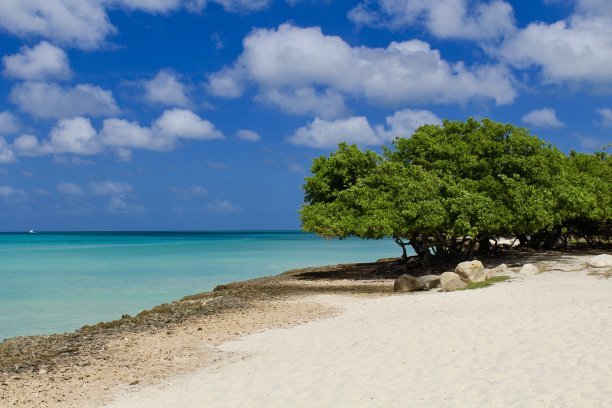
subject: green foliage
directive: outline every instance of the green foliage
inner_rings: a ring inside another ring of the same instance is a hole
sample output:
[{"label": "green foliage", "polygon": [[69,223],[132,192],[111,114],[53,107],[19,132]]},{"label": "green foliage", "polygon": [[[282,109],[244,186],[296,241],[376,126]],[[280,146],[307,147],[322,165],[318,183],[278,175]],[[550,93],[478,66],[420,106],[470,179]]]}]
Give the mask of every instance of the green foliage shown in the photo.
[{"label": "green foliage", "polygon": [[309,178],[304,186],[305,198],[306,203],[326,202],[330,202],[334,200],[339,192],[344,190],[355,184],[357,180],[366,175],[377,166],[381,159],[377,154],[371,151],[362,152],[354,145],[349,146],[347,143],[341,143],[337,151],[331,154],[329,158],[323,156],[314,160],[311,171],[318,176]]},{"label": "green foliage", "polygon": [[481,282],[469,282],[465,288],[459,290],[468,290],[484,288],[492,286],[493,284],[510,280],[511,278],[508,276],[502,275],[504,276],[497,276],[485,281]]},{"label": "green foliage", "polygon": [[362,152],[354,145],[341,144],[337,152],[316,159],[304,186],[306,203],[301,210],[303,228],[328,238],[354,236],[373,239],[392,237],[403,247],[408,243],[424,260],[431,255],[448,258],[469,257],[477,247],[487,248],[490,238],[505,235],[518,236],[523,245],[548,247],[578,235],[592,244],[598,240],[609,239],[612,216],[612,157],[604,152],[588,155],[573,152],[568,156],[531,134],[527,129],[491,121],[470,119],[466,122],[446,121],[441,125],[424,125],[409,138],[396,138],[391,148],[385,148],[383,158],[371,151]]}]

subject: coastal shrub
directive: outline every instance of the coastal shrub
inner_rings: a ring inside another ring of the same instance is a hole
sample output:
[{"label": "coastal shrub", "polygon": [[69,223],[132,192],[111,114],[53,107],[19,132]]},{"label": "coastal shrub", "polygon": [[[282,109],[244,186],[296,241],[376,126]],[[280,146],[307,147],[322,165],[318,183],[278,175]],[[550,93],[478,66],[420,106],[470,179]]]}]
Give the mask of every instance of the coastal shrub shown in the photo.
[{"label": "coastal shrub", "polygon": [[446,260],[471,258],[476,250],[489,250],[490,240],[502,236],[518,237],[521,245],[534,248],[550,248],[561,245],[565,246],[578,237],[594,247],[610,241],[612,221],[612,156],[604,152],[589,154],[572,152],[568,155],[530,133],[528,129],[490,121],[469,119],[465,122],[445,120],[442,125],[423,125],[409,138],[398,137],[379,155],[371,151],[361,151],[354,145],[341,143],[337,151],[314,160],[311,172],[304,185],[305,201],[300,213],[303,229],[328,238],[344,238],[353,236],[370,239],[393,238],[402,249],[403,259],[407,258],[406,247],[410,245],[424,264],[435,258]]}]

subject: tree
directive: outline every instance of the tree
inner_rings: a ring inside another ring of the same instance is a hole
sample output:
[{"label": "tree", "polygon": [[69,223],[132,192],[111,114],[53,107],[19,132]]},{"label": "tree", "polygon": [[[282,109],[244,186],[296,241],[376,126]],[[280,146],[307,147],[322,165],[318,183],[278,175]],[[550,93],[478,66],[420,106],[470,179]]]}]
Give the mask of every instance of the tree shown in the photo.
[{"label": "tree", "polygon": [[556,148],[531,135],[527,129],[486,120],[478,121],[471,119],[465,122],[444,121],[443,125],[426,125],[419,128],[411,138],[397,138],[382,157],[371,151],[362,152],[354,145],[341,144],[337,152],[316,159],[304,186],[305,203],[301,211],[303,229],[323,236],[344,238],[350,236],[373,239],[392,237],[401,247],[406,259],[406,245],[410,245],[424,263],[432,257],[443,259],[470,258],[477,248],[488,248],[489,239],[502,235],[518,236],[524,246],[551,246],[560,240],[566,240],[573,233],[587,229],[590,238],[595,230],[599,236],[609,235],[611,192],[611,158],[604,153],[593,155],[565,155]]},{"label": "tree", "polygon": [[321,202],[332,202],[336,197],[338,193],[350,187],[355,184],[357,180],[363,177],[373,170],[381,161],[381,157],[372,151],[361,152],[355,144],[350,146],[346,143],[340,143],[337,151],[333,153],[328,157],[322,156],[314,160],[311,171],[315,176],[308,179],[308,182],[304,185],[305,197],[306,202],[312,203]]}]

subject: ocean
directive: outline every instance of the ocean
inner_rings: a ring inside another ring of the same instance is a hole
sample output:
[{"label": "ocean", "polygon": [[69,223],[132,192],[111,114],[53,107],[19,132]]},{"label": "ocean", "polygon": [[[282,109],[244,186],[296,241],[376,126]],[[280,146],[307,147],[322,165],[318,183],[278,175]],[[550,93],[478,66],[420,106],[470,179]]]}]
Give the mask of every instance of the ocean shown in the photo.
[{"label": "ocean", "polygon": [[136,314],[142,310],[192,294],[210,290],[220,284],[280,273],[293,268],[355,262],[367,262],[386,257],[399,256],[401,252],[392,240],[324,240],[312,234],[295,231],[234,231],[230,232],[87,232],[37,233],[0,233],[0,340],[14,336],[73,331],[85,325],[119,318],[124,314]]}]

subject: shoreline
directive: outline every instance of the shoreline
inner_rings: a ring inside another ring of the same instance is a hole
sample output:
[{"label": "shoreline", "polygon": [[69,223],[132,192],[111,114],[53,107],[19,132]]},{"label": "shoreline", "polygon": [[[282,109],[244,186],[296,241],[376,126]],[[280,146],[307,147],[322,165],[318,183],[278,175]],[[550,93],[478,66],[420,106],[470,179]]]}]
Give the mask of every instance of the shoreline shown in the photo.
[{"label": "shoreline", "polygon": [[[403,273],[403,269],[391,260],[362,264],[348,264],[293,270],[278,275],[220,285],[211,292],[187,296],[173,303],[161,305],[135,316],[84,328],[77,332],[60,335],[17,337],[0,344],[2,366],[0,372],[1,399],[12,406],[94,406],[109,399],[116,391],[155,385],[178,375],[184,375],[224,361],[228,356],[215,348],[224,342],[275,327],[289,327],[341,314],[340,310],[323,302],[314,302],[310,296],[324,294],[378,297],[392,295],[394,278]],[[480,259],[489,267],[504,262],[514,264],[537,262],[542,264],[559,262],[558,258],[577,256],[587,257],[604,251],[528,252],[512,250],[489,259]],[[449,270],[447,266],[417,270],[421,275],[434,269]],[[13,362],[7,361],[11,351],[15,353]]]}]

